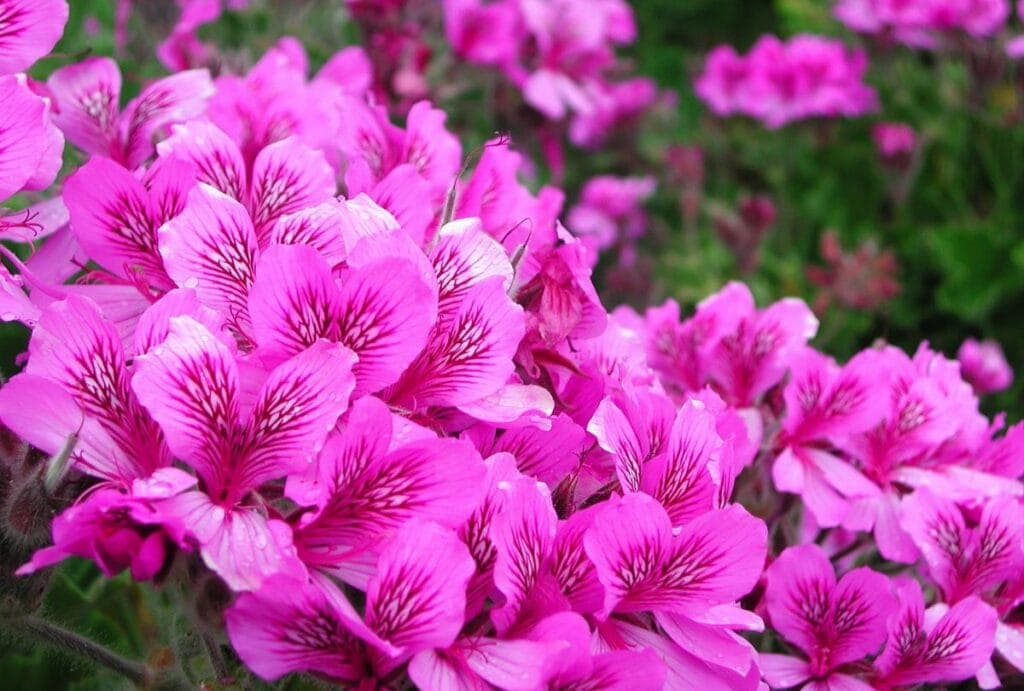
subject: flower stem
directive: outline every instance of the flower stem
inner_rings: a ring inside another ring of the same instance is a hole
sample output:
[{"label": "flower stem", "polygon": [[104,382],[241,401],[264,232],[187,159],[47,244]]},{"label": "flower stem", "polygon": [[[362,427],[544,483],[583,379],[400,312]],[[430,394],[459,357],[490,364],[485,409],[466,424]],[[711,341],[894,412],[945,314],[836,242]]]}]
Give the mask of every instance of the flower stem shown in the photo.
[{"label": "flower stem", "polygon": [[88,659],[120,674],[140,686],[146,686],[153,681],[154,675],[151,669],[143,663],[128,659],[100,644],[54,623],[33,615],[12,617],[7,623],[11,632],[49,645],[60,650]]}]

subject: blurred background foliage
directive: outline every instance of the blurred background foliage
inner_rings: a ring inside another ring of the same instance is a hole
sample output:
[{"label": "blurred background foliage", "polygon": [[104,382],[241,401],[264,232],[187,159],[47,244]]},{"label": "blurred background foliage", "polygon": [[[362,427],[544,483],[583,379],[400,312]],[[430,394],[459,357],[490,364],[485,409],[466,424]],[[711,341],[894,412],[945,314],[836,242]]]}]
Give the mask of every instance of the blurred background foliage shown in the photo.
[{"label": "blurred background foliage", "polygon": [[[966,336],[999,339],[1012,366],[1024,364],[1024,228],[1024,130],[1021,126],[1024,73],[991,44],[966,45],[959,51],[929,53],[872,45],[869,81],[878,89],[883,109],[874,117],[856,120],[803,123],[772,132],[742,118],[724,121],[709,116],[690,88],[707,50],[723,42],[745,51],[761,34],[821,33],[859,42],[830,17],[829,2],[814,0],[633,0],[640,39],[625,52],[640,73],[677,92],[677,100],[656,111],[648,125],[628,133],[639,156],[615,156],[614,147],[594,153],[569,150],[564,185],[570,206],[583,182],[594,174],[656,175],[660,192],[649,202],[648,275],[639,283],[604,281],[606,303],[652,304],[670,295],[689,307],[733,278],[748,281],[762,303],[786,295],[800,295],[820,311],[822,326],[816,345],[842,359],[881,338],[912,351],[923,339],[952,357]],[[125,579],[104,580],[91,565],[74,560],[57,569],[45,597],[44,612],[126,656],[159,664],[162,655],[186,666],[204,658],[188,623],[163,621],[173,611],[158,593]],[[295,35],[306,45],[314,70],[343,45],[359,41],[358,28],[346,21],[341,2],[267,0],[242,13],[228,13],[199,34],[225,48],[225,64],[243,69],[283,35]],[[64,659],[37,643],[6,634],[0,637],[0,676],[25,689],[118,689],[128,683],[79,660]],[[845,304],[820,283],[876,280],[869,273],[851,278],[822,257],[822,237],[829,231],[849,254],[861,247],[867,266],[889,251],[895,259],[899,294],[866,308]],[[114,0],[72,0],[68,29],[54,56],[36,65],[33,76],[43,80],[52,69],[90,54],[114,55]],[[170,1],[136,2],[126,49],[119,59],[125,78],[124,100],[132,96],[146,79],[163,73],[152,52],[178,11]],[[743,267],[723,240],[719,222],[750,195],[767,195],[779,215],[762,239],[757,265]],[[502,129],[512,129],[513,142],[529,149],[529,136],[515,133],[524,121],[509,121],[478,105],[496,94],[455,88],[440,98],[469,150]],[[880,120],[906,122],[920,134],[922,145],[907,171],[897,172],[881,166],[871,135],[871,125]],[[0,366],[11,373],[28,335],[19,325],[1,324]],[[1024,413],[1021,377],[1011,390],[985,400],[987,411],[1007,410],[1012,422]],[[198,662],[175,679],[205,680],[205,688],[254,687],[252,681],[212,680],[217,676]],[[679,179],[695,172],[671,166],[669,150],[700,151],[702,173],[698,181]],[[453,82],[447,70],[463,69],[440,57],[431,75],[438,83]],[[691,218],[684,218],[686,185],[697,206]],[[819,267],[817,284],[809,278],[808,267]],[[317,684],[292,680],[289,689]]]}]

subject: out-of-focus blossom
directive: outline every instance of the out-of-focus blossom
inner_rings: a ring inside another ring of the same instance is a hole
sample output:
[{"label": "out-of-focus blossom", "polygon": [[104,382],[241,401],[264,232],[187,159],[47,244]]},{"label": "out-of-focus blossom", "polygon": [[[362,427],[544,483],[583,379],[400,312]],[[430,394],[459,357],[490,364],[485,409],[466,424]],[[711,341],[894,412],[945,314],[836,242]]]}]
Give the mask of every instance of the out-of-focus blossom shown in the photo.
[{"label": "out-of-focus blossom", "polygon": [[880,249],[873,241],[863,241],[854,253],[844,251],[835,231],[826,231],[821,238],[821,254],[828,267],[808,267],[807,274],[809,280],[823,289],[815,302],[816,311],[821,312],[834,300],[843,305],[864,310],[873,310],[883,305],[899,293],[900,285],[897,279],[898,265],[892,252]]},{"label": "out-of-focus blossom", "polygon": [[1010,13],[1010,3],[1006,0],[839,0],[834,9],[835,16],[848,27],[858,32],[871,35],[888,35],[905,44],[917,47],[932,47],[944,32],[963,32],[975,38],[983,38],[993,35],[1003,28]]},{"label": "out-of-focus blossom", "polygon": [[963,376],[974,388],[978,395],[1002,391],[1010,386],[1013,380],[1013,371],[1007,361],[999,343],[991,340],[980,341],[968,337],[958,350],[957,357],[960,362]]},{"label": "out-of-focus blossom", "polygon": [[729,46],[719,46],[709,53],[702,73],[694,84],[697,94],[717,116],[745,115],[758,120],[773,130],[795,121],[818,117],[855,117],[876,110],[879,104],[874,90],[863,82],[867,67],[867,54],[862,50],[848,48],[840,42],[813,35],[798,35],[785,42],[767,34],[759,39],[746,55],[740,56]]},{"label": "out-of-focus blossom", "polygon": [[458,55],[471,62],[492,66],[502,71],[512,84],[522,91],[523,99],[551,122],[570,119],[569,136],[576,145],[593,148],[600,145],[613,130],[635,119],[656,102],[658,91],[653,81],[643,77],[623,78],[614,75],[617,64],[614,46],[632,43],[636,36],[635,20],[629,6],[621,0],[599,0],[583,3],[572,0],[500,0],[496,3],[477,0],[447,0],[444,4],[446,34]]},{"label": "out-of-focus blossom", "polygon": [[918,143],[918,134],[911,126],[903,123],[884,122],[875,124],[872,130],[872,136],[876,149],[883,164],[895,170],[902,171],[909,167]]},{"label": "out-of-focus blossom", "polygon": [[641,204],[654,193],[656,182],[652,177],[632,178],[619,178],[612,176],[600,176],[590,180],[584,185],[578,204],[570,210],[567,221],[572,231],[583,239],[592,252],[598,253],[619,244],[630,245],[644,235],[647,218]]},{"label": "out-of-focus blossom", "polygon": [[735,212],[723,210],[714,214],[714,227],[719,237],[732,253],[741,271],[748,272],[756,267],[760,259],[760,244],[763,236],[774,225],[777,215],[777,210],[771,198],[764,195],[756,195],[742,198]]}]

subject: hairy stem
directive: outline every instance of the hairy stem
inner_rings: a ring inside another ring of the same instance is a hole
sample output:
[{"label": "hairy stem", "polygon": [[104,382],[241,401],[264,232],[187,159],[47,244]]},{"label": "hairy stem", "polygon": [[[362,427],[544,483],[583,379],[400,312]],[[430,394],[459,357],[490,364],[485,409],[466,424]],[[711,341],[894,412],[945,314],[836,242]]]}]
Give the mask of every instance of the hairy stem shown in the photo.
[{"label": "hairy stem", "polygon": [[120,674],[141,687],[153,682],[154,673],[143,663],[128,659],[100,644],[54,623],[33,615],[13,617],[6,622],[11,632],[33,640],[45,643],[62,651],[88,659]]}]

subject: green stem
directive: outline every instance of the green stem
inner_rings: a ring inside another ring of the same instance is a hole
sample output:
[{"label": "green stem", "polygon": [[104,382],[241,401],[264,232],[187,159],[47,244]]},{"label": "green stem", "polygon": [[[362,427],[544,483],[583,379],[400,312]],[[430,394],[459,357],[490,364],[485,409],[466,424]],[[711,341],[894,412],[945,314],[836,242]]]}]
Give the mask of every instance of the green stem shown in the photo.
[{"label": "green stem", "polygon": [[9,631],[37,641],[45,643],[55,648],[92,661],[118,673],[140,686],[146,686],[152,682],[154,674],[146,664],[125,658],[106,647],[54,623],[33,615],[12,617],[8,622]]}]

